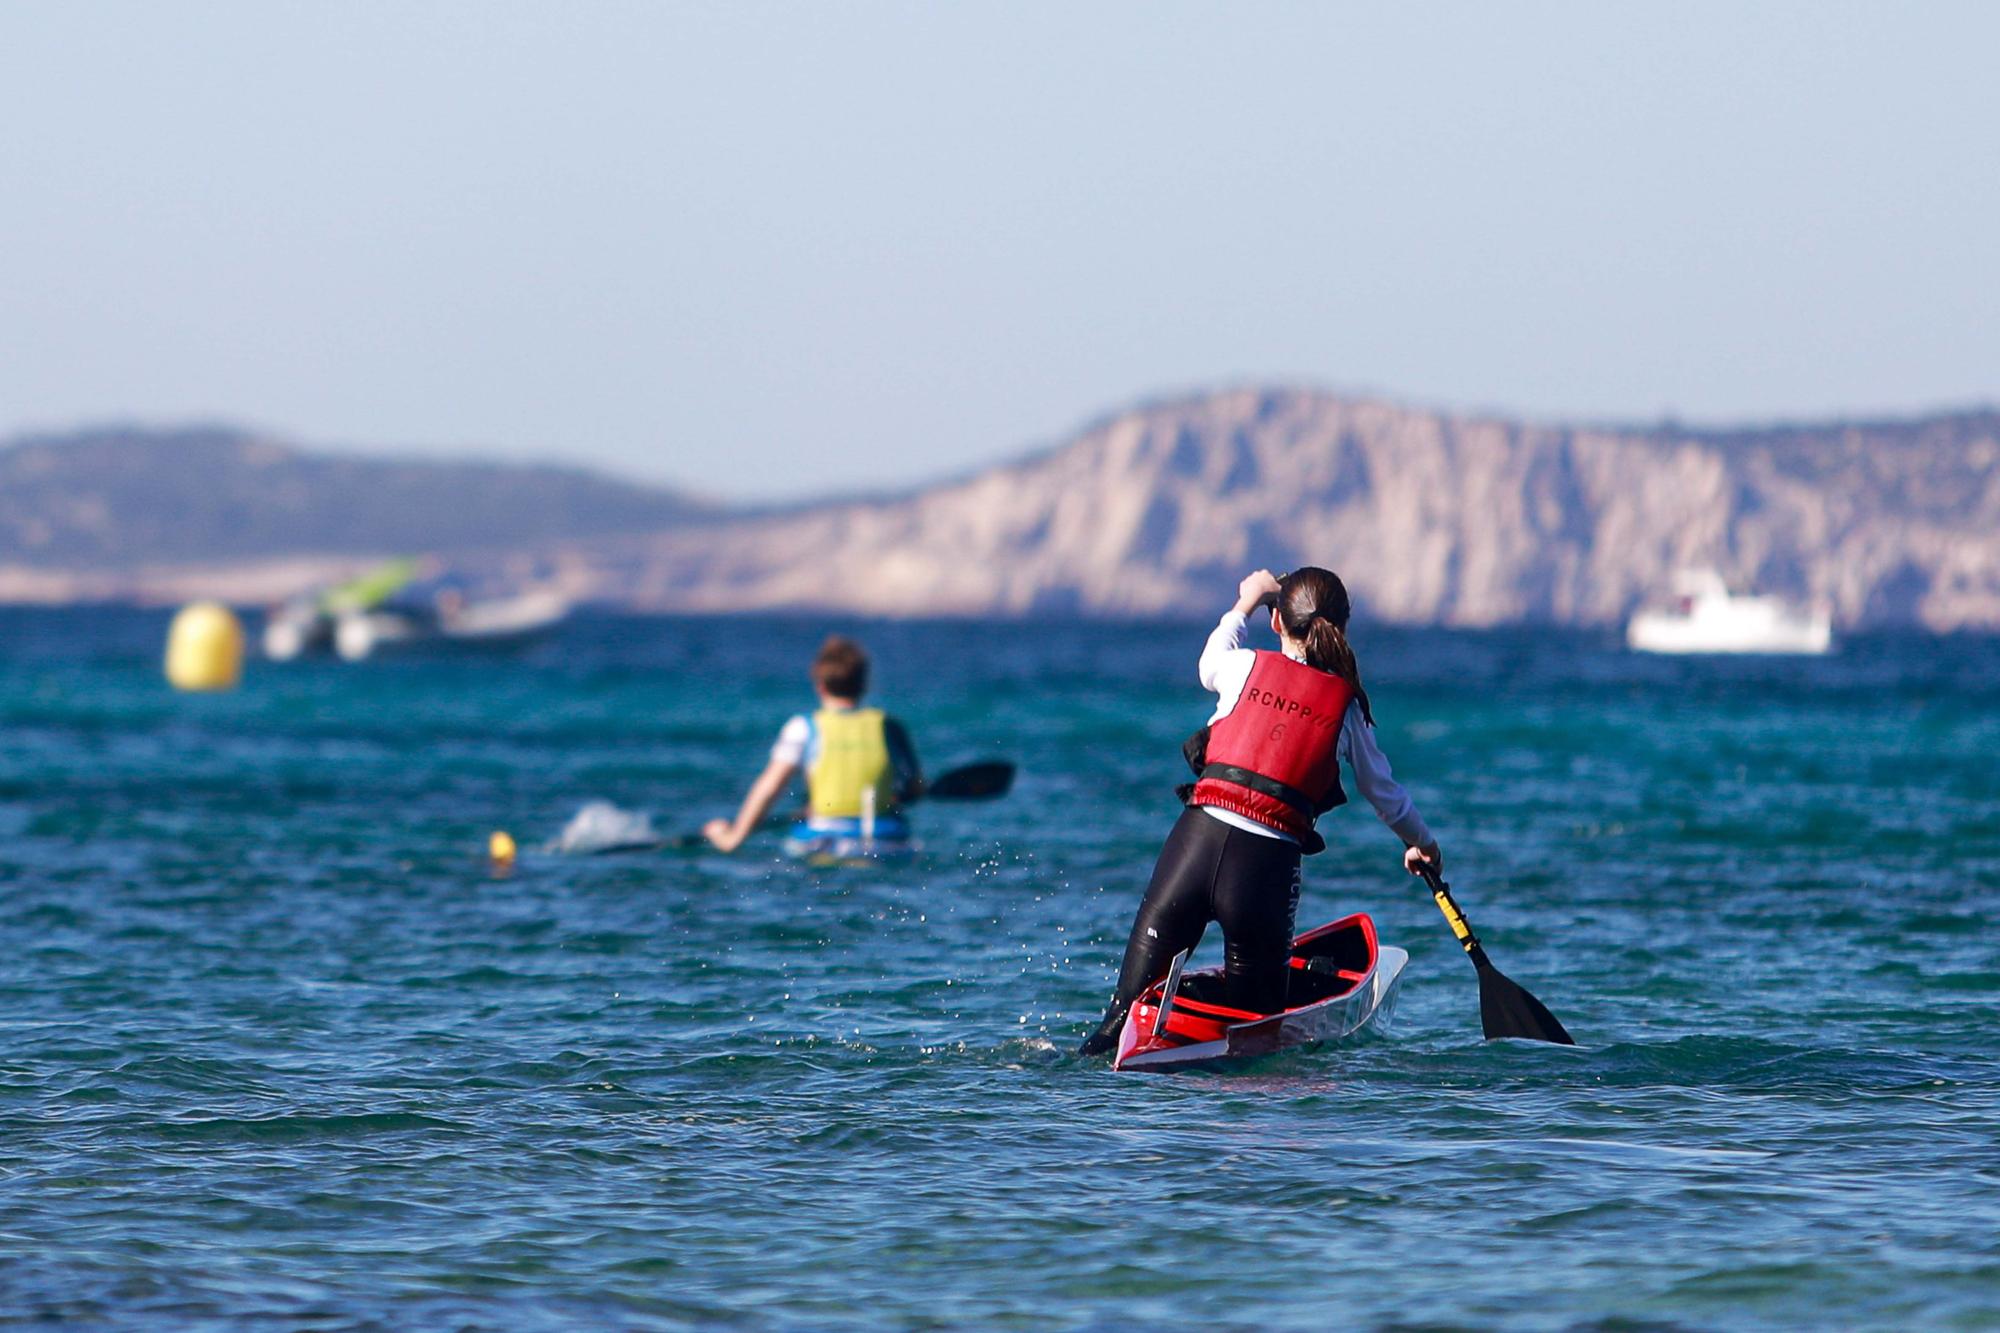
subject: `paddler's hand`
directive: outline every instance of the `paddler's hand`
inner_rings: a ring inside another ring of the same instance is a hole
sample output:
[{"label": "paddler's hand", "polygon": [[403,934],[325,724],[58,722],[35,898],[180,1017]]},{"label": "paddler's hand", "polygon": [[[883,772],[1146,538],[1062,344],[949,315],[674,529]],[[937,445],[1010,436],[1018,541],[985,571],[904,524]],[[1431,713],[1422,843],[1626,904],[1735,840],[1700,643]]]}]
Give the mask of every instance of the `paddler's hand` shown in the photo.
[{"label": "paddler's hand", "polygon": [[1248,615],[1262,605],[1275,605],[1275,599],[1280,590],[1279,580],[1267,569],[1260,569],[1245,577],[1239,584],[1239,596],[1234,609],[1240,614]]},{"label": "paddler's hand", "polygon": [[1435,841],[1423,847],[1409,847],[1404,854],[1404,865],[1409,874],[1418,876],[1422,875],[1426,867],[1441,877],[1442,871],[1442,855],[1440,847]]},{"label": "paddler's hand", "polygon": [[746,834],[738,831],[730,821],[719,818],[708,821],[703,827],[702,832],[709,842],[719,850],[726,853],[734,852],[744,841]]}]

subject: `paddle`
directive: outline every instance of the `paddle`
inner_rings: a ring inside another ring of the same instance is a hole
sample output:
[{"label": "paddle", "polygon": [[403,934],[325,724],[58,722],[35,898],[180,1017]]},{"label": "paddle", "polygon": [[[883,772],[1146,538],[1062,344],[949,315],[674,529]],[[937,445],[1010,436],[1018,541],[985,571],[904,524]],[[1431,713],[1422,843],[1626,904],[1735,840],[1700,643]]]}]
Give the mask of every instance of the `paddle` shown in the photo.
[{"label": "paddle", "polygon": [[965,765],[945,772],[927,784],[922,796],[929,799],[962,800],[994,799],[1005,795],[1010,789],[1016,773],[1016,765],[1008,761],[985,761]]},{"label": "paddle", "polygon": [[1420,871],[1459,942],[1477,970],[1483,1033],[1486,1039],[1519,1038],[1569,1045],[1576,1043],[1555,1016],[1527,990],[1507,978],[1492,964],[1438,871],[1425,864]]},{"label": "paddle", "polygon": [[1166,1030],[1184,968],[1192,956],[1193,948],[1191,947],[1175,955],[1162,988],[1162,998],[1155,1017],[1152,1034],[1157,1037]]}]

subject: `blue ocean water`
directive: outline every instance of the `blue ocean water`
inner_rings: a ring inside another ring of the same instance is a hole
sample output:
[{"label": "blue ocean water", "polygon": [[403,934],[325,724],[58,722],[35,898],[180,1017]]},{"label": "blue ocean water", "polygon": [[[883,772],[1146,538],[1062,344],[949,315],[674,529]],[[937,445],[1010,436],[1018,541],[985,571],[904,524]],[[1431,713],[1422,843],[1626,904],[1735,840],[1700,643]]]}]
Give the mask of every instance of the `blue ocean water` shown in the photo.
[{"label": "blue ocean water", "polygon": [[[1192,671],[1205,626],[588,619],[523,657],[252,667],[234,695],[175,697],[158,677],[164,617],[127,611],[0,612],[0,643],[0,1312],[96,1327],[745,1328],[2000,1327],[2000,934],[2000,640],[1858,638],[1824,661],[1671,661],[1628,655],[1610,636],[1529,630],[1474,634],[1355,628],[1386,751],[1445,841],[1450,879],[1496,962],[1564,1018],[1580,1048],[1480,1041],[1474,974],[1365,807],[1330,818],[1330,852],[1308,862],[1302,925],[1363,909],[1414,956],[1389,1033],[1223,1072],[1134,1076],[1068,1054],[1100,1008],[1151,858],[1176,812],[1177,744],[1207,713]],[[1025,766],[1010,799],[922,810],[923,856],[864,869],[782,861],[771,833],[739,853],[562,857],[536,851],[586,799],[610,799],[675,830],[730,811],[786,715],[806,704],[802,662],[827,628],[857,629],[878,654],[878,697],[907,719],[930,768],[999,755]],[[496,827],[528,848],[510,874],[482,857]]]}]

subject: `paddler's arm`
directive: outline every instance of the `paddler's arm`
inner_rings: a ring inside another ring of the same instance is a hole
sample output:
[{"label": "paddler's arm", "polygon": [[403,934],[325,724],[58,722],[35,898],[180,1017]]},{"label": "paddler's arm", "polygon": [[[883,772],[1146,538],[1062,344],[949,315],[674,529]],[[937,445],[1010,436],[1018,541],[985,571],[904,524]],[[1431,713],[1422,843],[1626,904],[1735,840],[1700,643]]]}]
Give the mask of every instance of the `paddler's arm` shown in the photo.
[{"label": "paddler's arm", "polygon": [[1234,697],[1247,677],[1249,657],[1231,658],[1240,652],[1249,617],[1268,597],[1278,591],[1278,583],[1268,570],[1257,570],[1240,582],[1238,599],[1229,611],[1225,612],[1205,643],[1198,665],[1198,678],[1203,688],[1224,696],[1225,702],[1233,706]]},{"label": "paddler's arm", "polygon": [[1375,739],[1373,727],[1364,720],[1358,703],[1350,703],[1343,722],[1339,745],[1341,757],[1354,775],[1357,789],[1366,798],[1384,824],[1397,834],[1406,846],[1404,865],[1411,874],[1418,874],[1424,863],[1441,872],[1442,858],[1441,849],[1406,790],[1397,782]]},{"label": "paddler's arm", "polygon": [[1229,662],[1230,655],[1242,651],[1240,646],[1247,626],[1247,618],[1243,612],[1233,609],[1223,615],[1206,642],[1198,662],[1198,679],[1204,689],[1219,693],[1220,682]]},{"label": "paddler's arm", "polygon": [[798,764],[774,757],[751,786],[734,820],[713,819],[704,826],[703,833],[716,848],[724,852],[734,852],[765,817],[798,770]]}]

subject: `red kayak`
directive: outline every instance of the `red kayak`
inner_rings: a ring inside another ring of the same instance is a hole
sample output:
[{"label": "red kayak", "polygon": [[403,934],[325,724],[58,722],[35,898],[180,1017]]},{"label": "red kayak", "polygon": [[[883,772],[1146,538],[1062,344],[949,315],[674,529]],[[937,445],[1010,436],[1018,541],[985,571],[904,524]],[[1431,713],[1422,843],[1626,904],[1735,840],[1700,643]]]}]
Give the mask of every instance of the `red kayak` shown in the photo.
[{"label": "red kayak", "polygon": [[1408,955],[1403,949],[1378,945],[1374,923],[1366,914],[1355,914],[1306,932],[1293,941],[1288,1008],[1276,1014],[1262,1014],[1223,1005],[1223,977],[1219,968],[1182,973],[1187,953],[1177,958],[1168,976],[1145,991],[1128,1012],[1113,1062],[1113,1069],[1160,1070],[1268,1054],[1279,1050],[1340,1039],[1389,1018]]}]

